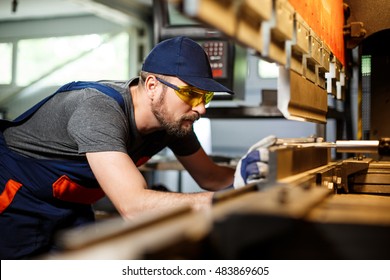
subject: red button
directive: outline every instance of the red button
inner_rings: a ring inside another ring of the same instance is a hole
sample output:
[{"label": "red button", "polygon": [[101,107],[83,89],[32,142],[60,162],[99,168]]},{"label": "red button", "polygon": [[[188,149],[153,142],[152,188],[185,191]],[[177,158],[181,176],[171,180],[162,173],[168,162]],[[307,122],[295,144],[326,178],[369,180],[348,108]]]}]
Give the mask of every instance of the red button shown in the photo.
[{"label": "red button", "polygon": [[214,78],[223,76],[223,70],[221,69],[212,69],[213,76]]}]

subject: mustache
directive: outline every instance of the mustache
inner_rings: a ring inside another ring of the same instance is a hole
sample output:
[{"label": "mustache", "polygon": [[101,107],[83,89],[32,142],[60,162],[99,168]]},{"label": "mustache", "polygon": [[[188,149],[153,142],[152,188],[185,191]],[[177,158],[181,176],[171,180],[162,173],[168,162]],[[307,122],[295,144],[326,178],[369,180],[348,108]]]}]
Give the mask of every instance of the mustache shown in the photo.
[{"label": "mustache", "polygon": [[201,115],[197,112],[194,112],[195,114],[183,116],[182,120],[185,121],[190,121],[194,122],[200,119]]}]

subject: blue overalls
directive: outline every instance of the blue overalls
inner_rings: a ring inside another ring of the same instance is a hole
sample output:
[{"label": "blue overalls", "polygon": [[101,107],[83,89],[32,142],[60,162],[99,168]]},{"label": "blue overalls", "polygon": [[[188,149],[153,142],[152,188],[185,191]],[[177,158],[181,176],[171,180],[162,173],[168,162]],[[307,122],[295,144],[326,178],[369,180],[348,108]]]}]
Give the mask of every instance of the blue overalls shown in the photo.
[{"label": "blue overalls", "polygon": [[80,161],[38,159],[28,158],[9,149],[6,144],[2,133],[7,127],[15,126],[24,122],[48,100],[57,93],[85,88],[94,88],[115,99],[124,111],[124,101],[121,94],[112,88],[95,82],[73,82],[63,86],[53,94],[40,102],[13,121],[0,120],[0,259],[10,259],[29,258],[47,251],[53,248],[53,236],[58,230],[83,224],[94,221],[94,215],[91,204],[104,196],[104,192],[100,188],[86,160]]}]

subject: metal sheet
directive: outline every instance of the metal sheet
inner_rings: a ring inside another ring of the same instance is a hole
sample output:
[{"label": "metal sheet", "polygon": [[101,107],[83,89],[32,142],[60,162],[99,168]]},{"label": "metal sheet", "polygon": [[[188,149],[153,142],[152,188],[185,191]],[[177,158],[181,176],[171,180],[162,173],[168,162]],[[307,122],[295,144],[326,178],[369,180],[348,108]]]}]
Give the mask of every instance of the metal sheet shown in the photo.
[{"label": "metal sheet", "polygon": [[311,121],[321,123],[326,123],[326,116],[328,108],[327,103],[327,95],[326,91],[293,71],[284,69],[285,68],[280,67],[278,83],[278,108],[287,119]]}]

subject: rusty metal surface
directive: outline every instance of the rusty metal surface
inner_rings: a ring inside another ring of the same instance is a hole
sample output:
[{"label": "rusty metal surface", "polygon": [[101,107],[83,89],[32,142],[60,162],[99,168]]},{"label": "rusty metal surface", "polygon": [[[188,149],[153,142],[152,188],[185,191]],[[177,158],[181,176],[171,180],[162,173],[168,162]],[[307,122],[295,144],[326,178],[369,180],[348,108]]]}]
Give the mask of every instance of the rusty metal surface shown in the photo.
[{"label": "rusty metal surface", "polygon": [[343,0],[325,0],[321,1],[313,0],[288,0],[305,20],[313,30],[317,33],[319,37],[325,41],[327,45],[331,48],[340,61],[344,62],[344,40],[342,32],[342,28],[344,23]]}]

